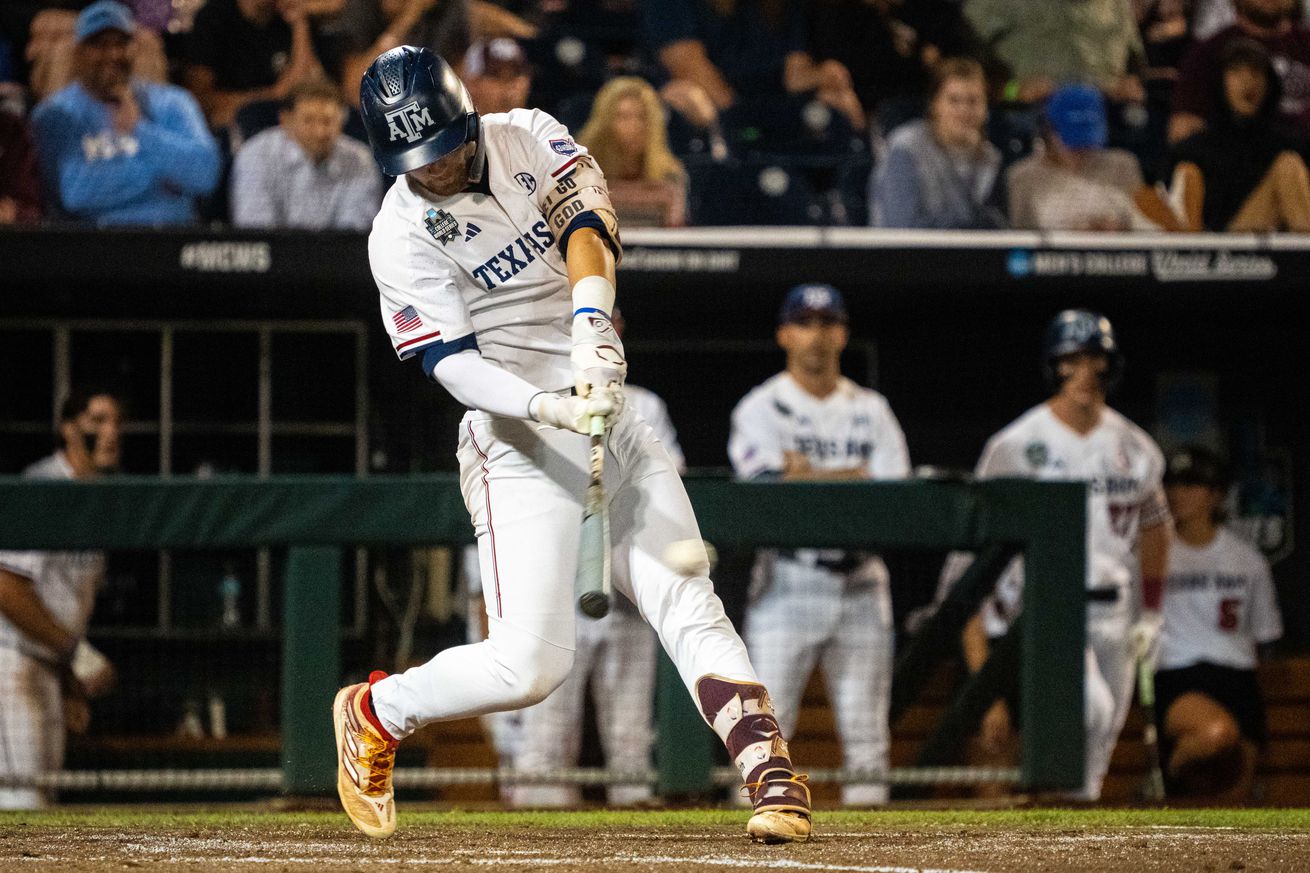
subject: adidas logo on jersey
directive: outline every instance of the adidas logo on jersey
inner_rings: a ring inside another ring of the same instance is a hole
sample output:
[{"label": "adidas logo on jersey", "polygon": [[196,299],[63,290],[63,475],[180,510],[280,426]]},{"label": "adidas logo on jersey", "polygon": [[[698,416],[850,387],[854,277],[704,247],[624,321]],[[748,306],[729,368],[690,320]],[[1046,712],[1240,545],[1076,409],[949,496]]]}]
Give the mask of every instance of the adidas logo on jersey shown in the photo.
[{"label": "adidas logo on jersey", "polygon": [[466,243],[470,241],[481,232],[481,228],[469,221],[466,225],[466,231],[464,239]]}]

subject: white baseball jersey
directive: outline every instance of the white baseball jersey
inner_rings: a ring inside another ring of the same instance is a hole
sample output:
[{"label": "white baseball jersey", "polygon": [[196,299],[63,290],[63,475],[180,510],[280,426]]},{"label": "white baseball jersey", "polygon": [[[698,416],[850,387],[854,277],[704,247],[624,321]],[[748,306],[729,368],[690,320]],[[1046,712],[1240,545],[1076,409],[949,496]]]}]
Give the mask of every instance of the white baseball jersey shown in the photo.
[{"label": "white baseball jersey", "polygon": [[[1131,610],[1140,575],[1137,547],[1139,529],[1168,521],[1162,483],[1164,461],[1160,450],[1146,432],[1112,409],[1106,408],[1096,428],[1081,436],[1057,418],[1047,403],[1036,406],[990,439],[975,470],[979,478],[1015,476],[1047,481],[1088,481],[1086,586],[1090,589],[1118,589],[1117,610]],[[996,594],[984,604],[984,620],[989,637],[1002,635],[1022,606],[1022,561],[1016,560],[998,582]]]},{"label": "white baseball jersey", "polygon": [[[842,376],[835,391],[825,398],[817,398],[804,389],[785,371],[770,378],[747,394],[733,411],[728,453],[736,474],[743,480],[782,475],[785,451],[803,453],[815,470],[835,470],[864,467],[872,479],[904,478],[909,473],[908,451],[902,430],[885,397]],[[841,550],[796,550],[796,557],[805,561],[840,559]]]},{"label": "white baseball jersey", "polygon": [[637,411],[650,426],[680,472],[685,472],[686,468],[685,458],[678,442],[675,429],[669,416],[666,404],[658,395],[648,389],[630,384],[624,384],[625,403]]},{"label": "white baseball jersey", "polygon": [[778,373],[754,389],[734,408],[728,451],[737,476],[746,479],[782,474],[785,451],[804,453],[814,470],[828,470],[865,467],[873,479],[904,478],[909,472],[908,452],[901,428],[884,396],[841,376],[836,390],[826,398],[818,398],[803,389],[787,372]]},{"label": "white baseball jersey", "polygon": [[1174,669],[1205,662],[1238,669],[1254,669],[1257,665],[1256,646],[1282,637],[1282,621],[1268,564],[1256,549],[1225,528],[1220,528],[1214,540],[1205,546],[1196,547],[1175,538],[1170,546],[1167,585],[1163,606],[1163,628],[1159,669]]},{"label": "white baseball jersey", "polygon": [[[36,594],[56,622],[76,637],[83,636],[89,621],[98,588],[104,578],[105,564],[104,553],[97,551],[0,551],[0,567],[32,581]],[[25,636],[0,614],[0,646],[14,649],[39,659],[50,661],[57,660],[57,654]],[[72,480],[73,472],[62,452],[56,453],[29,466],[23,473],[24,478],[58,480]]]},{"label": "white baseball jersey", "polygon": [[401,176],[386,194],[369,239],[370,264],[381,294],[381,314],[396,353],[403,359],[431,349],[449,353],[477,347],[484,358],[542,388],[559,391],[574,384],[569,361],[572,303],[565,262],[542,212],[545,194],[586,152],[552,116],[538,110],[517,109],[508,113],[482,116],[482,139],[487,162],[484,180],[493,196],[469,190],[434,202],[412,188]]}]

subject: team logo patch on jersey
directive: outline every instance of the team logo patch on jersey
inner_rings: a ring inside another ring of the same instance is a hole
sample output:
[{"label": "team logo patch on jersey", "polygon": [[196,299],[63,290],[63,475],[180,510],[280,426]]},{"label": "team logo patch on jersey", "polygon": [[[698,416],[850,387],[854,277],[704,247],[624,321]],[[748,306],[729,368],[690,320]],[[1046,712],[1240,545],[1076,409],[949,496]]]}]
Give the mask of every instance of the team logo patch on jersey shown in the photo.
[{"label": "team logo patch on jersey", "polygon": [[552,150],[558,154],[565,156],[570,156],[577,153],[577,149],[574,141],[570,138],[564,138],[562,139],[552,139],[549,143]]},{"label": "team logo patch on jersey", "polygon": [[535,177],[526,172],[519,172],[515,176],[516,181],[530,194],[535,192],[536,184]]},{"label": "team logo patch on jersey", "polygon": [[478,235],[481,231],[480,227],[469,221],[466,225],[466,231],[464,239],[466,243]]},{"label": "team logo patch on jersey", "polygon": [[397,312],[393,313],[393,322],[398,332],[402,333],[407,332],[423,325],[423,323],[414,306],[410,305]]},{"label": "team logo patch on jersey", "polygon": [[411,143],[421,138],[428,127],[435,124],[427,106],[421,106],[416,100],[404,106],[386,113],[385,117],[388,125],[389,141],[393,142],[402,138]]},{"label": "team logo patch on jersey", "polygon": [[1028,444],[1025,449],[1025,456],[1031,466],[1038,469],[1045,467],[1049,459],[1049,452],[1045,443],[1039,441],[1035,441]]},{"label": "team logo patch on jersey", "polygon": [[430,234],[443,245],[458,238],[460,233],[459,223],[452,215],[443,210],[438,210],[429,208],[426,213],[425,225]]}]

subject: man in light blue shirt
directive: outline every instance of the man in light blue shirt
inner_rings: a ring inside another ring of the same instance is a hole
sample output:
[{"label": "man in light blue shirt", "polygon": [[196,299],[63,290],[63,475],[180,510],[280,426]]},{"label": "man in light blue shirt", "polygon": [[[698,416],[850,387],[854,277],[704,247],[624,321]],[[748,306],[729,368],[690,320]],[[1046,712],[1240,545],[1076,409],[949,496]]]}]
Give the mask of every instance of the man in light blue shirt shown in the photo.
[{"label": "man in light blue shirt", "polygon": [[32,113],[32,126],[49,214],[104,225],[156,225],[189,223],[196,219],[196,200],[216,188],[220,172],[219,150],[193,97],[181,88],[131,79],[131,34],[135,26],[130,9],[114,0],[98,0],[79,14],[75,27],[75,81],[43,101]]},{"label": "man in light blue shirt", "polygon": [[335,85],[322,81],[303,84],[294,89],[276,127],[257,134],[242,146],[234,162],[231,186],[232,220],[237,227],[367,230],[371,225],[382,198],[382,178],[367,146],[341,134],[346,112]]}]

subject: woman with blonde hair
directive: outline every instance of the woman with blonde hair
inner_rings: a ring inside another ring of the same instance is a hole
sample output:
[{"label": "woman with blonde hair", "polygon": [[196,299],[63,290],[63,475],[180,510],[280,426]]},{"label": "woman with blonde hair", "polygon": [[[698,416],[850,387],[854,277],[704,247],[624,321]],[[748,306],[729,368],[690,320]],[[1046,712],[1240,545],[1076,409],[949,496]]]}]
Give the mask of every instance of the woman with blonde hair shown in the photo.
[{"label": "woman with blonde hair", "polygon": [[618,77],[605,84],[597,94],[588,120],[577,137],[599,164],[607,179],[611,198],[623,226],[679,226],[685,223],[686,173],[681,162],[669,151],[663,106],[653,87],[640,77]]}]

